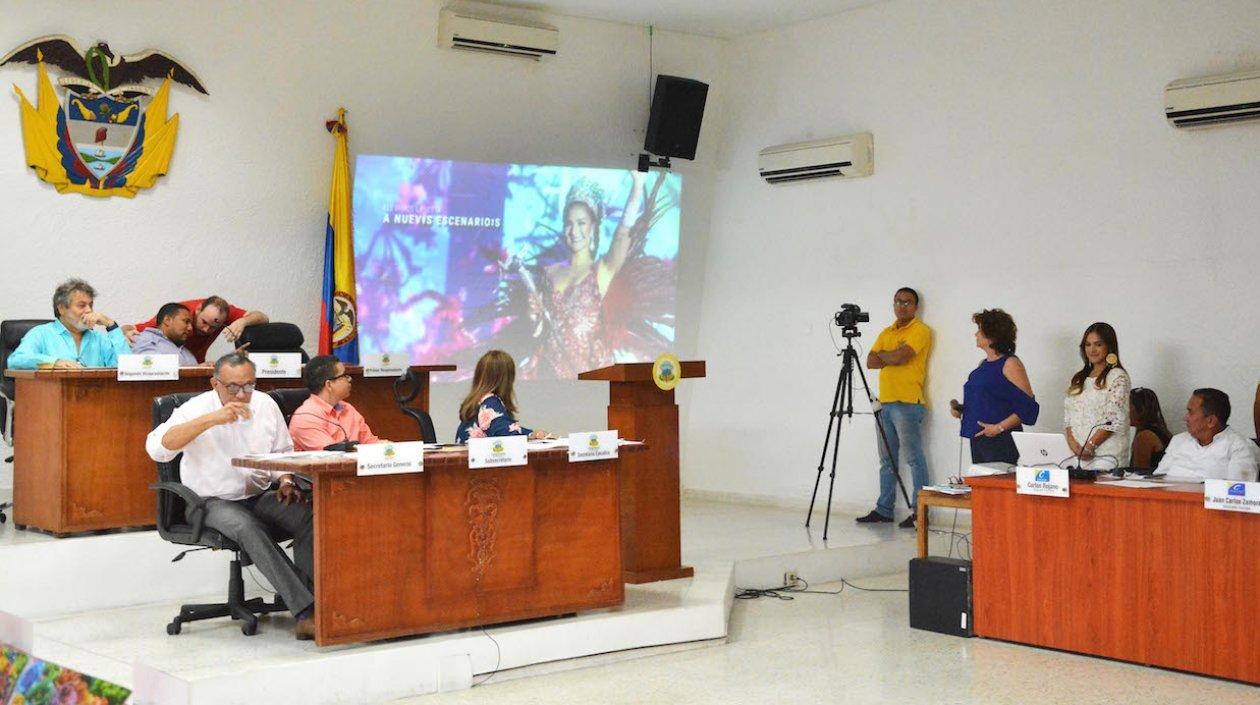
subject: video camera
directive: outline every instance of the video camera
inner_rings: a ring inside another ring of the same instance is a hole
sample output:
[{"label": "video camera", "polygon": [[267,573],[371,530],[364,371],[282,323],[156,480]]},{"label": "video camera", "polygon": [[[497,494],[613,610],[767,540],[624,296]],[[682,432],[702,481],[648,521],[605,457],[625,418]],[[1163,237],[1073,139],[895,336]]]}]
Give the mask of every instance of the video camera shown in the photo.
[{"label": "video camera", "polygon": [[835,313],[834,317],[834,321],[837,326],[844,328],[855,328],[858,323],[862,323],[869,322],[869,312],[863,312],[857,304],[846,303],[841,305],[841,310]]}]

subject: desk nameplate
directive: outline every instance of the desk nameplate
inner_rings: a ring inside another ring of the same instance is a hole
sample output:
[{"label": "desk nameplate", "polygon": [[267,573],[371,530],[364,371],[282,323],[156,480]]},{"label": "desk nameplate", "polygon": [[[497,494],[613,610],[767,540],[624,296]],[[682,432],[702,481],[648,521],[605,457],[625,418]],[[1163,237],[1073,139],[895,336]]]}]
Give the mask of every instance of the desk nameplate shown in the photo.
[{"label": "desk nameplate", "polygon": [[1204,481],[1204,506],[1208,509],[1260,514],[1260,482],[1238,482],[1230,480],[1208,479]]},{"label": "desk nameplate", "polygon": [[1061,468],[1037,467],[1016,467],[1016,489],[1019,494],[1065,498],[1069,497],[1069,471]]},{"label": "desk nameplate", "polygon": [[117,381],[137,381],[178,380],[180,376],[179,371],[179,356],[174,354],[118,354]]}]

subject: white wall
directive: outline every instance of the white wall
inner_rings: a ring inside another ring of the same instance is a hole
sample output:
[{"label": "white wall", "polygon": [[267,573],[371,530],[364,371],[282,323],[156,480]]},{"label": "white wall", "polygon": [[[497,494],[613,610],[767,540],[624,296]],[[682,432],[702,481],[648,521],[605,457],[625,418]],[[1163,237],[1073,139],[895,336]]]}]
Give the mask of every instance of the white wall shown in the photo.
[{"label": "white wall", "polygon": [[[1118,329],[1122,358],[1136,384],[1157,389],[1173,430],[1182,430],[1180,407],[1195,386],[1216,386],[1232,395],[1235,425],[1252,435],[1251,405],[1260,363],[1255,284],[1260,251],[1260,126],[1254,123],[1194,132],[1172,130],[1162,116],[1162,88],[1173,79],[1260,66],[1260,5],[1252,0],[1225,2],[982,2],[897,0],[732,42],[726,96],[733,112],[717,174],[698,351],[709,363],[709,379],[690,385],[685,413],[685,486],[808,502],[838,367],[828,335],[828,318],[845,301],[873,311],[862,341],[867,346],[891,319],[891,297],[897,286],[912,285],[923,294],[922,317],[938,334],[930,369],[930,464],[937,480],[959,466],[958,426],[945,407],[982,355],[973,346],[971,312],[998,305],[1012,313],[1020,327],[1019,350],[1043,408],[1038,430],[1062,431],[1062,393],[1079,361],[1075,347],[1086,324],[1105,319]],[[875,176],[770,187],[756,176],[756,154],[762,146],[863,131],[875,133]],[[837,481],[837,500],[869,507],[875,501],[877,468],[872,420],[866,415],[845,432]]]},{"label": "white wall", "polygon": [[[471,160],[631,167],[641,149],[648,110],[648,44],[646,28],[557,16],[544,18],[560,29],[560,55],[542,62],[442,50],[436,44],[437,0],[350,2],[245,2],[139,1],[100,3],[5,0],[0,31],[0,52],[44,34],[69,34],[84,47],[103,39],[118,53],[160,48],[181,60],[204,81],[209,97],[175,86],[170,109],[181,114],[180,133],[169,175],[133,200],[61,195],[35,178],[24,164],[16,96],[0,112],[0,261],[6,265],[0,317],[47,316],[54,285],[69,275],[83,276],[99,289],[98,308],[123,321],[144,320],[164,301],[214,293],[302,326],[311,349],[315,346],[332,141],[322,125],[342,105],[348,109],[351,153],[412,155]],[[721,110],[711,109],[695,165],[679,162],[685,183],[680,286],[681,352],[693,351],[715,147],[721,128]],[[563,431],[603,426],[607,393],[600,385],[557,382],[520,390],[527,423]],[[720,40],[657,31],[654,68],[717,83]],[[440,436],[452,436],[461,386],[436,388],[432,406]],[[37,78],[33,66],[0,68],[0,85],[17,84],[33,100]],[[710,105],[720,105],[721,91],[715,84]]]}]

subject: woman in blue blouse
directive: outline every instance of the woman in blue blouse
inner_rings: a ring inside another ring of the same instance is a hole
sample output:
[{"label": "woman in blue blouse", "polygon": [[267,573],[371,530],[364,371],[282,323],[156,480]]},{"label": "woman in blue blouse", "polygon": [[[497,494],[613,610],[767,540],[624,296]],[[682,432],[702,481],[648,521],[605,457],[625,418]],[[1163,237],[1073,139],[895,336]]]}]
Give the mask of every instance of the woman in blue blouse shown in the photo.
[{"label": "woman in blue blouse", "polygon": [[985,352],[986,358],[970,375],[964,387],[964,404],[952,411],[954,416],[962,419],[960,436],[970,439],[972,463],[1003,462],[1014,464],[1018,462],[1018,452],[1009,432],[1022,430],[1024,423],[1035,423],[1040,412],[1023,364],[1014,354],[1017,328],[1011,316],[1000,309],[988,309],[973,315],[973,322],[977,325],[976,346]]},{"label": "woman in blue blouse", "polygon": [[524,428],[514,419],[517,411],[513,389],[516,367],[514,360],[507,352],[492,349],[481,357],[476,366],[470,392],[460,405],[460,423],[456,436],[456,443],[466,443],[469,438],[478,438],[514,435],[525,435],[532,439],[550,437],[546,432]]}]

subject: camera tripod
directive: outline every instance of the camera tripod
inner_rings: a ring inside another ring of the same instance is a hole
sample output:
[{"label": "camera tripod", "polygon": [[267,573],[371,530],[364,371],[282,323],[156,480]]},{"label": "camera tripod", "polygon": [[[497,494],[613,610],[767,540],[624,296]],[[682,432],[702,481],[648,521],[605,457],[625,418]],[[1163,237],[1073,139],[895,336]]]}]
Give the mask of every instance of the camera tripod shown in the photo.
[{"label": "camera tripod", "polygon": [[823,540],[827,540],[828,534],[841,428],[843,417],[848,416],[851,420],[854,412],[853,403],[853,373],[856,368],[867,398],[871,402],[879,439],[892,463],[893,473],[907,506],[912,506],[899,471],[897,459],[893,457],[882,423],[881,407],[872,395],[852,340],[862,334],[853,326],[844,326],[841,333],[847,342],[845,349],[837,355],[842,357],[842,363],[831,408],[827,430],[823,445],[814,488],[805,524],[809,528],[826,459],[829,443],[831,447],[831,458],[829,484],[824,527]]}]

